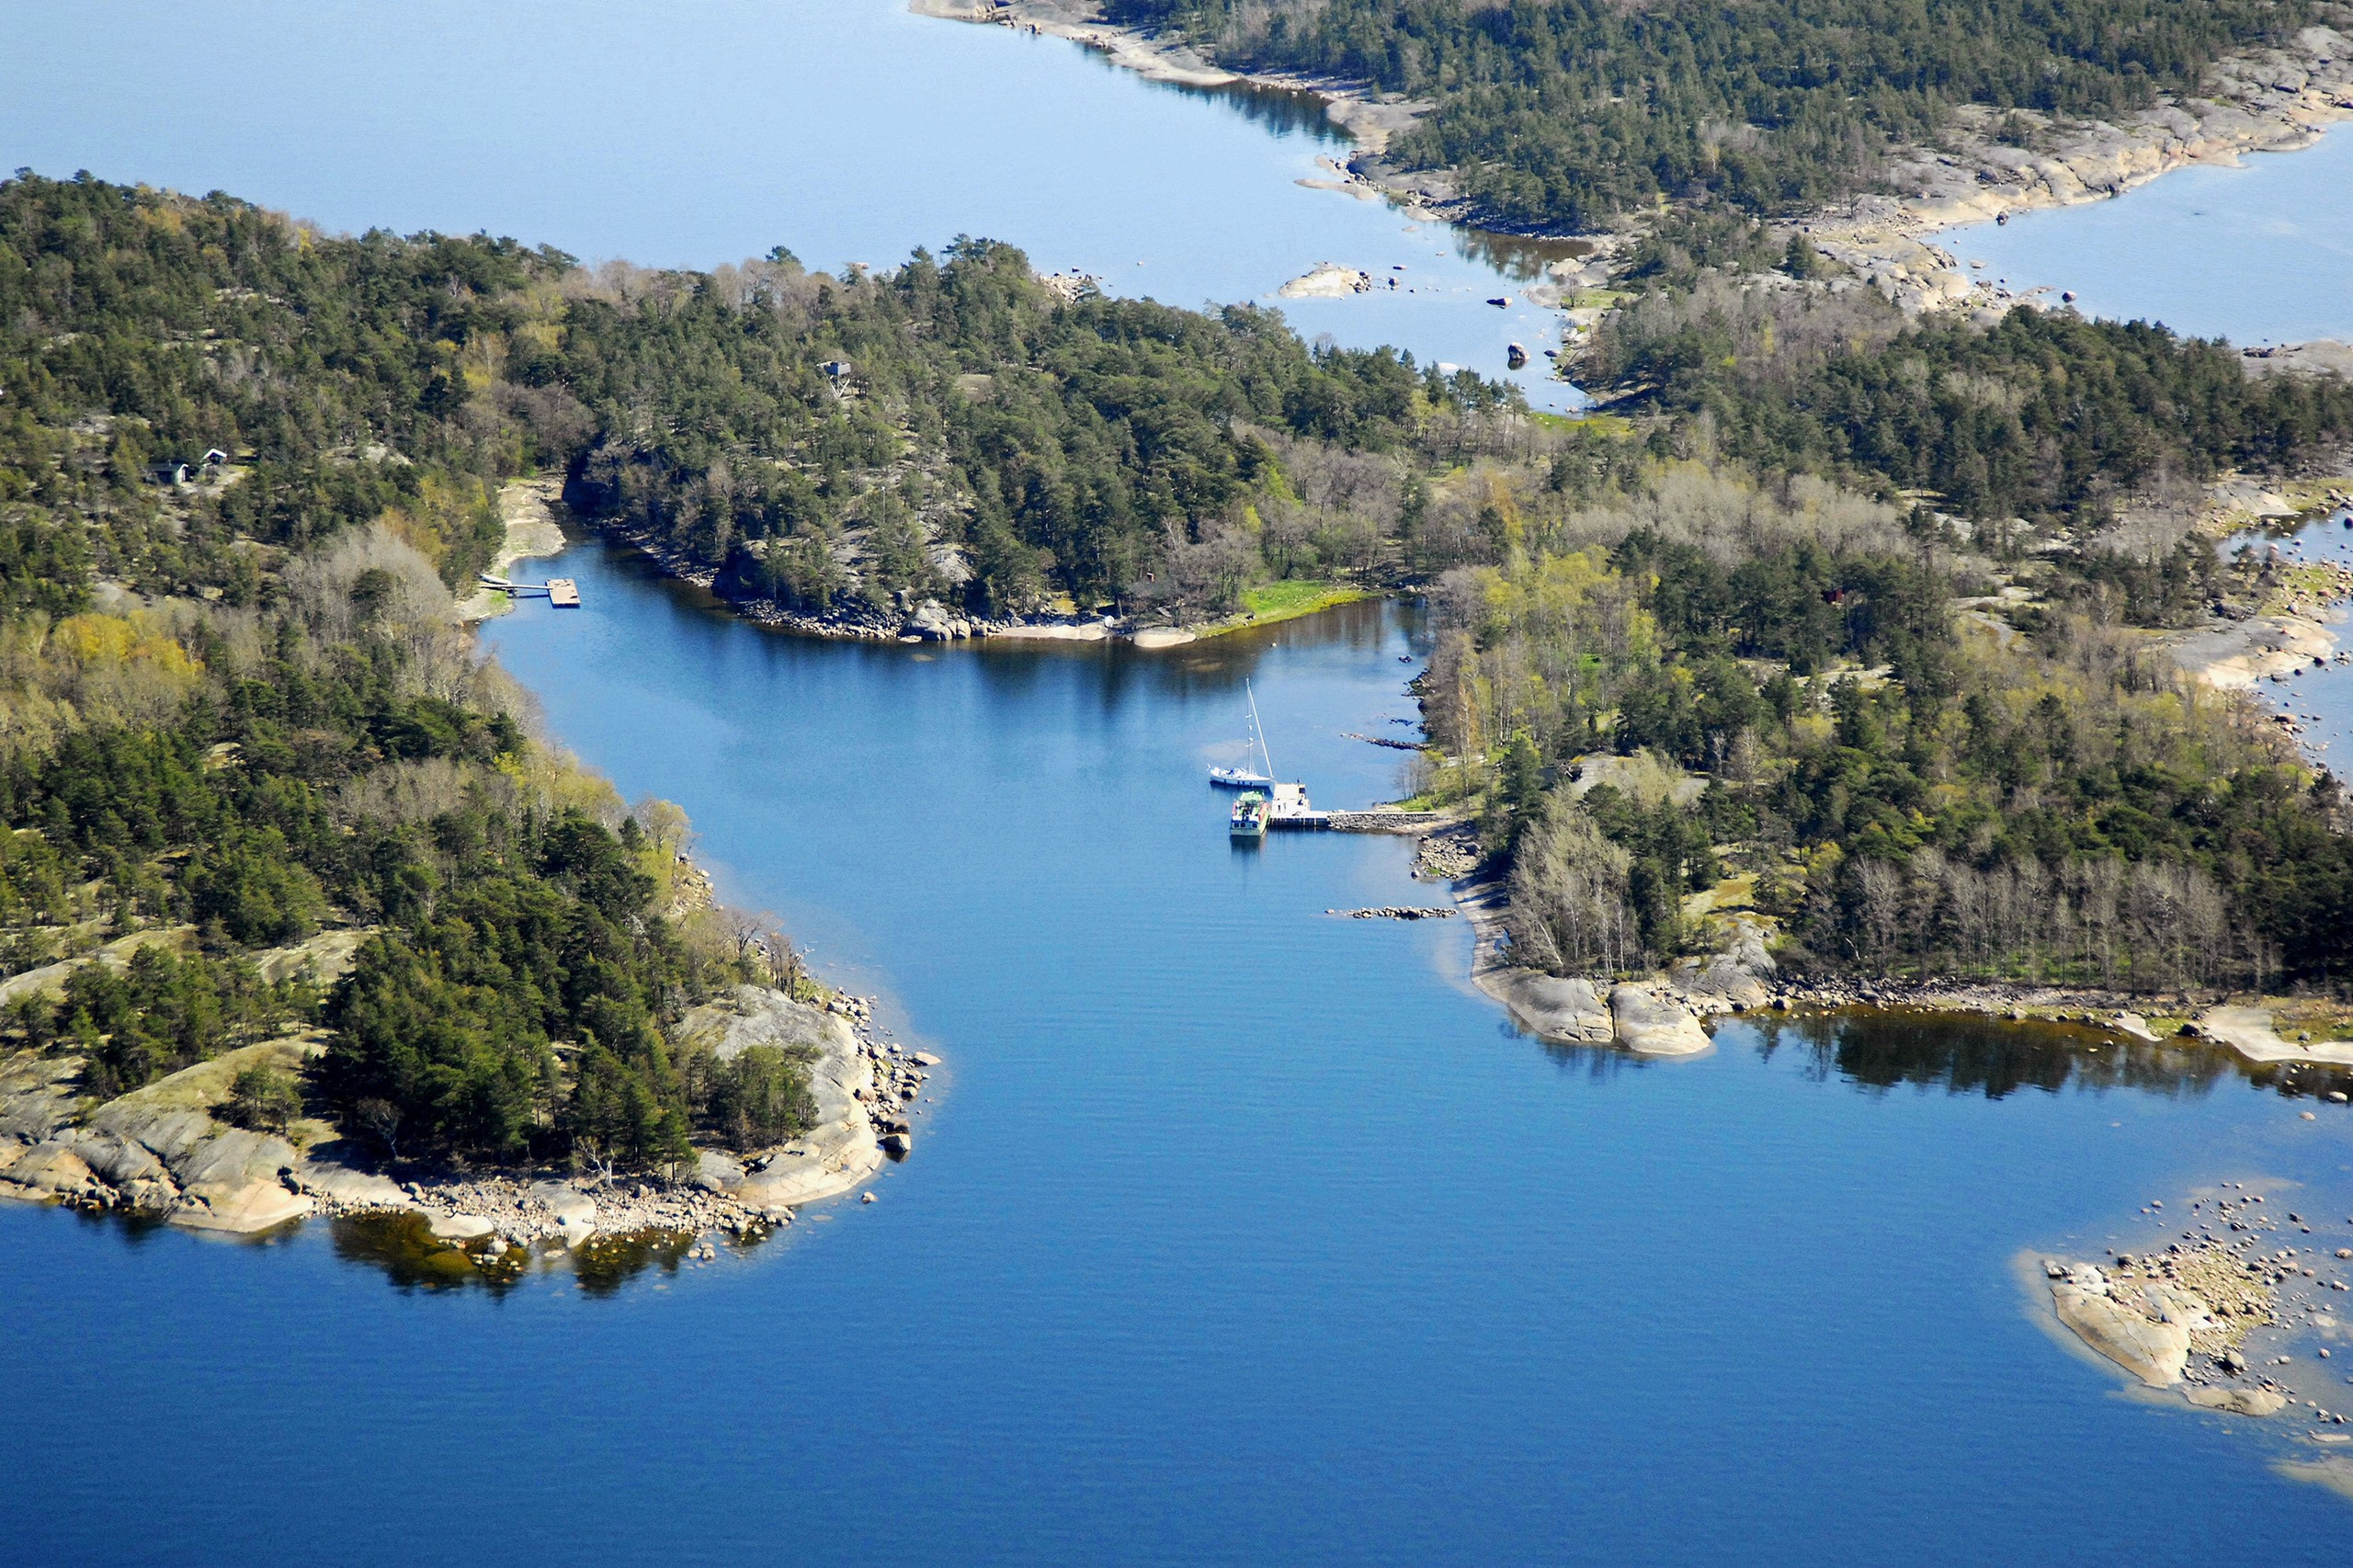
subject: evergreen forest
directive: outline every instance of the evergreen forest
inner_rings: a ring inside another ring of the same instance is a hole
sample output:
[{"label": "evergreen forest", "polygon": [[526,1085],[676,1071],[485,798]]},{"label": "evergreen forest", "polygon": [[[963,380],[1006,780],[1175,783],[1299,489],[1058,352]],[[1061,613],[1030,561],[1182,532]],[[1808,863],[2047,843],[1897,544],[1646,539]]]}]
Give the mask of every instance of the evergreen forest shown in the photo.
[{"label": "evergreen forest", "polygon": [[1359,82],[1435,106],[1385,153],[1406,167],[1451,169],[1483,218],[1505,226],[1558,231],[1599,228],[1659,199],[1783,215],[1871,185],[1891,145],[1934,139],[1963,103],[2066,118],[2109,118],[2198,87],[2209,67],[2231,51],[2281,40],[2337,13],[2314,0],[1756,0],[1738,6],[1673,0],[1634,6],[1590,0],[1111,0],[1107,12],[1117,20],[1175,30],[1208,45],[1222,63]]}]

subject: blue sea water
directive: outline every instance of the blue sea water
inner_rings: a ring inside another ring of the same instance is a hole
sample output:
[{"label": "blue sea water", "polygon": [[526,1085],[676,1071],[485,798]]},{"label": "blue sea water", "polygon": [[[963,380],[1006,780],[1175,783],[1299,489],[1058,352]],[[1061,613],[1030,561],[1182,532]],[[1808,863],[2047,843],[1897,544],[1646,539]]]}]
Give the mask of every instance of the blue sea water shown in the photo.
[{"label": "blue sea water", "polygon": [[[886,267],[968,233],[1020,244],[1040,270],[1085,269],[1112,292],[1186,306],[1250,301],[1279,306],[1301,333],[1365,348],[1386,344],[1521,384],[1538,408],[1573,408],[1581,395],[1545,374],[1558,324],[1521,298],[1521,284],[1550,252],[1415,220],[1384,203],[1299,186],[1346,145],[1284,96],[1189,91],[1149,84],[1068,40],[911,16],[901,0],[428,0],[392,6],[350,0],[236,0],[199,7],[159,0],[102,0],[90,6],[10,5],[0,63],[0,165],[233,194],[343,230],[494,232],[596,260],[705,268],[787,246],[812,267]],[[1379,275],[1383,288],[1343,300],[1277,300],[1276,290],[1324,260]],[[1510,341],[1534,356],[1523,372],[1507,371]]]},{"label": "blue sea water", "polygon": [[686,804],[728,897],[775,911],[847,984],[882,994],[884,1023],[947,1057],[907,1164],[768,1244],[589,1293],[560,1268],[509,1291],[405,1290],[319,1228],[252,1246],[17,1208],[0,1211],[0,1364],[28,1440],[0,1471],[8,1557],[28,1562],[671,1561],[1163,1562],[2335,1561],[2346,1503],[2268,1469],[2288,1446],[2218,1417],[2140,1402],[2040,1324],[2015,1255],[2146,1242],[2142,1204],[2220,1179],[2290,1179],[2330,1221],[2353,1195],[2345,1108],[2256,1084],[2200,1052],[2084,1053],[2018,1026],[1887,1020],[1723,1028],[1707,1058],[1656,1065],[1518,1038],[1462,980],[1471,938],[1459,921],[1352,922],[1326,909],[1436,901],[1395,840],[1320,834],[1233,849],[1203,767],[1238,749],[1247,675],[1281,764],[1335,806],[1387,795],[1397,755],[1344,738],[1407,714],[1413,613],[1378,603],[1162,655],[1070,645],[1011,652],[813,643],[734,622],[603,547],[583,543],[551,567],[582,581],[583,611],[524,608],[486,633],[563,739],[621,786]]},{"label": "blue sea water", "polygon": [[2018,293],[2047,287],[2043,306],[2055,309],[2061,291],[2074,291],[2085,314],[2118,319],[2162,322],[2185,335],[2228,339],[2244,345],[2353,337],[2353,137],[2340,128],[2302,151],[2251,153],[2237,164],[2201,165],[2175,170],[2109,200],[2014,214],[2006,224],[1979,223],[1934,236],[1960,260],[1986,262],[1982,277],[2004,280]]}]

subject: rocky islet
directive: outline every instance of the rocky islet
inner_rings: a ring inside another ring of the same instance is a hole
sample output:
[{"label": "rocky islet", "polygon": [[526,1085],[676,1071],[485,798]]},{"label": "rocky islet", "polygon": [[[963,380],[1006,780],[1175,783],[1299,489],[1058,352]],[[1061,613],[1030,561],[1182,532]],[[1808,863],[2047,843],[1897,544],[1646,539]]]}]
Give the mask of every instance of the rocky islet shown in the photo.
[{"label": "rocky islet", "polygon": [[[2257,1182],[2228,1182],[2194,1193],[2172,1211],[2184,1227],[2139,1251],[2124,1245],[2098,1262],[2053,1255],[2040,1259],[2053,1313],[2083,1344],[2152,1390],[2178,1391],[2190,1406],[2256,1418],[2294,1410],[2314,1426],[2313,1438],[2334,1442],[2353,1404],[2352,1379],[2336,1354],[2347,1344],[2347,1267],[2353,1246],[2328,1244],[2331,1227],[2315,1223],[2288,1193]],[[2153,1227],[2168,1218],[2163,1201],[2143,1205],[2140,1215]]]}]

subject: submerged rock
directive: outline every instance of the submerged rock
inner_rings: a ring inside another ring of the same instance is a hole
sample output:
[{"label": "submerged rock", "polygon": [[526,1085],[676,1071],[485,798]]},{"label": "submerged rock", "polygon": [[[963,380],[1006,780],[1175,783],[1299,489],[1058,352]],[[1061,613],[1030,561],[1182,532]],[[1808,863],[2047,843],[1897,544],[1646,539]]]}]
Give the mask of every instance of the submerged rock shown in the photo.
[{"label": "submerged rock", "polygon": [[2243,1388],[2202,1387],[2187,1391],[2186,1399],[2195,1406],[2254,1417],[2268,1416],[2283,1409],[2287,1403],[2284,1397],[2269,1390]]}]

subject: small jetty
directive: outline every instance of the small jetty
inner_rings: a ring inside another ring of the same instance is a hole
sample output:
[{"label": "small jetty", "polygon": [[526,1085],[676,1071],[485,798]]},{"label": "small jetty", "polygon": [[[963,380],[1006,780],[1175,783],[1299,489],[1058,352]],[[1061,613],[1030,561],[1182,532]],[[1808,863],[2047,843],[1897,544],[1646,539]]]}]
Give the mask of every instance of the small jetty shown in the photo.
[{"label": "small jetty", "polygon": [[569,578],[555,578],[542,584],[518,583],[483,572],[479,578],[481,585],[493,591],[505,593],[513,597],[547,597],[553,608],[576,608],[582,606],[576,580]]}]

